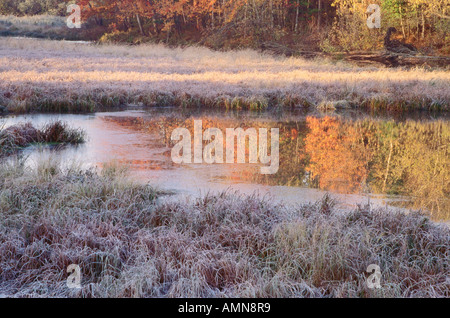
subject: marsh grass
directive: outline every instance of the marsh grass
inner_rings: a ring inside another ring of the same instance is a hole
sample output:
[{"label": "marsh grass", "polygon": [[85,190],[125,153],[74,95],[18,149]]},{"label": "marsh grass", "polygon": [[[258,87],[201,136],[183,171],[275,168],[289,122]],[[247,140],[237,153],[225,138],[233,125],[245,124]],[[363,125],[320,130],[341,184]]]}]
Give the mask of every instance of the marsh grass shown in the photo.
[{"label": "marsh grass", "polygon": [[64,38],[64,35],[67,35],[66,29],[66,22],[64,17],[61,17],[45,15],[29,17],[20,17],[9,15],[8,16],[0,15],[0,36],[23,36],[43,38]]},{"label": "marsh grass", "polygon": [[[425,215],[362,206],[347,213],[336,212],[333,200],[328,197],[314,204],[295,207],[271,203],[269,199],[229,192],[210,194],[191,200],[166,200],[150,186],[133,183],[119,166],[108,166],[100,172],[93,170],[61,169],[56,161],[51,161],[44,170],[42,164],[30,169],[19,162],[0,164],[0,293],[16,297],[43,296],[72,297],[366,297],[449,297],[449,248],[450,232],[448,226],[431,222]],[[382,274],[381,289],[369,290],[365,284],[367,266],[372,263],[380,265]],[[78,290],[66,288],[67,266],[78,263],[82,270],[82,288]]]},{"label": "marsh grass", "polygon": [[256,109],[295,107],[321,107],[325,105],[396,110],[425,109],[430,110],[448,110],[450,99],[450,74],[444,69],[392,69],[354,66],[340,62],[336,63],[326,60],[307,60],[300,58],[277,57],[250,50],[219,52],[200,47],[169,48],[159,44],[146,44],[137,46],[80,44],[57,41],[29,39],[0,39],[0,103],[12,112],[92,112],[100,110],[123,107],[129,104],[140,104],[146,106],[213,107],[232,109]]},{"label": "marsh grass", "polygon": [[60,121],[55,121],[46,124],[40,129],[36,128],[30,123],[20,123],[16,125],[5,128],[0,126],[0,156],[10,155],[34,143],[59,144],[57,145],[74,144],[79,144],[85,142],[85,133],[83,130],[69,127],[67,123]]}]

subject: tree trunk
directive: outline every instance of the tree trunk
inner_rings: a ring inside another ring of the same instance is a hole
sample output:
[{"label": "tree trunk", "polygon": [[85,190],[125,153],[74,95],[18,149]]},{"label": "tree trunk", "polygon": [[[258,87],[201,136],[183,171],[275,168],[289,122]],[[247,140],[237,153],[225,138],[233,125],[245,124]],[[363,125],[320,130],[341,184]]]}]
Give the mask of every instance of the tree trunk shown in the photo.
[{"label": "tree trunk", "polygon": [[402,30],[403,38],[406,38],[406,35],[403,21],[402,12],[402,7],[400,3],[399,7],[400,21]]},{"label": "tree trunk", "polygon": [[274,15],[273,4],[273,0],[270,0],[270,25],[272,30],[274,26]]},{"label": "tree trunk", "polygon": [[425,17],[423,11],[422,12],[421,16],[422,18],[422,36],[421,34],[422,39],[424,39],[425,33]]},{"label": "tree trunk", "polygon": [[318,0],[318,18],[317,22],[318,30],[320,33],[321,21],[321,0]]},{"label": "tree trunk", "polygon": [[156,13],[157,12],[153,11],[152,22],[154,29],[157,35],[158,34],[159,36],[160,32],[159,29],[157,25],[155,17]]},{"label": "tree trunk", "polygon": [[140,14],[136,14],[136,17],[140,31],[141,35],[145,35],[143,30],[139,15]]},{"label": "tree trunk", "polygon": [[[225,22],[227,18],[225,10],[225,0],[222,0],[222,11],[221,9],[223,23],[225,24]],[[245,9],[246,11],[246,7],[245,5]]]}]

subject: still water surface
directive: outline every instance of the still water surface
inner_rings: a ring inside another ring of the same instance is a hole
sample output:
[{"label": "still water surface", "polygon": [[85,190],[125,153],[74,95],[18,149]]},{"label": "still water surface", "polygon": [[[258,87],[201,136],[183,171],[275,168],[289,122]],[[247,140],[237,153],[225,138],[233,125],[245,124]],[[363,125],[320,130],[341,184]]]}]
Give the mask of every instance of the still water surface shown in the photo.
[{"label": "still water surface", "polygon": [[[274,200],[290,203],[316,202],[328,192],[340,202],[340,207],[345,208],[368,203],[379,206],[392,205],[426,209],[441,213],[448,213],[449,189],[449,126],[447,118],[435,119],[426,114],[408,118],[393,118],[389,116],[369,116],[363,113],[349,112],[337,115],[298,112],[264,113],[183,110],[168,108],[159,108],[148,110],[133,110],[117,112],[75,115],[71,114],[44,114],[13,116],[0,119],[7,126],[22,122],[31,122],[37,127],[56,120],[66,121],[72,127],[81,128],[87,132],[87,142],[83,145],[51,151],[51,156],[60,157],[65,164],[76,162],[84,167],[100,167],[113,162],[127,165],[134,179],[168,190],[172,190],[180,195],[195,196],[209,191],[238,190],[242,193],[268,195]],[[224,132],[226,128],[280,128],[280,167],[278,173],[272,176],[261,175],[255,164],[174,164],[170,156],[174,143],[169,139],[173,129],[180,127],[193,131],[193,119],[201,119],[205,128],[217,127]],[[41,156],[42,147],[32,146],[23,151],[28,163],[33,164]]]}]

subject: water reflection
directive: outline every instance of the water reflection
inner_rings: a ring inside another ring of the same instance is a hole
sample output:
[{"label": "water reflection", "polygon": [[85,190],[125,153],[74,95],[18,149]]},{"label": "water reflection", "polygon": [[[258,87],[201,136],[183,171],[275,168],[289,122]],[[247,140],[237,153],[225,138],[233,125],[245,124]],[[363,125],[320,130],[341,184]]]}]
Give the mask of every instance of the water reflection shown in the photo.
[{"label": "water reflection", "polygon": [[[72,126],[85,128],[89,139],[85,145],[60,151],[58,155],[68,160],[74,158],[86,165],[100,166],[114,160],[129,166],[135,177],[163,187],[190,193],[220,190],[232,187],[248,194],[256,190],[263,194],[268,193],[287,202],[315,201],[323,195],[323,190],[339,193],[339,197],[347,206],[366,201],[369,195],[378,205],[388,201],[392,204],[399,204],[410,207],[426,209],[435,214],[449,219],[449,199],[450,183],[449,170],[450,126],[446,119],[431,119],[427,113],[412,119],[394,120],[385,115],[371,116],[353,111],[338,116],[321,114],[289,113],[216,112],[164,109],[155,109],[148,111],[134,111],[88,115],[39,115],[11,117],[7,119],[7,126],[20,121],[30,120],[37,126],[57,118],[69,122]],[[173,129],[181,127],[189,129],[193,135],[193,119],[202,119],[204,129],[215,127],[223,131],[227,128],[280,128],[280,169],[275,175],[261,175],[255,164],[201,164],[179,165],[173,163],[170,156],[170,150],[173,144],[170,138]],[[37,155],[35,149],[29,149],[30,160]]]}]

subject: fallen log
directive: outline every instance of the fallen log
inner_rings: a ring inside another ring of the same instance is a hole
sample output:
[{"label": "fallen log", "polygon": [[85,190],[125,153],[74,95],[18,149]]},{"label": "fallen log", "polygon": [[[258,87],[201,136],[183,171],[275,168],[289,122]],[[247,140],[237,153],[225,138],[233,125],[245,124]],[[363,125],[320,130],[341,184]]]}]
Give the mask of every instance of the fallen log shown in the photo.
[{"label": "fallen log", "polygon": [[422,66],[433,67],[439,67],[446,68],[450,67],[450,57],[442,56],[426,56],[402,54],[398,53],[384,52],[379,53],[359,53],[353,54],[351,53],[344,56],[344,60],[355,63],[360,66],[364,66],[377,64],[382,65],[389,67],[397,67],[401,66],[408,67]]},{"label": "fallen log", "polygon": [[278,55],[291,56],[300,56],[305,58],[326,57],[338,60],[344,60],[358,65],[359,66],[369,66],[367,65],[394,67],[412,67],[416,66],[439,67],[446,68],[450,67],[450,57],[444,56],[429,56],[413,55],[401,53],[395,53],[387,51],[375,52],[340,52],[328,53],[313,51],[305,51],[291,48],[281,44],[273,42],[265,42],[261,44],[261,48],[263,51]]}]

